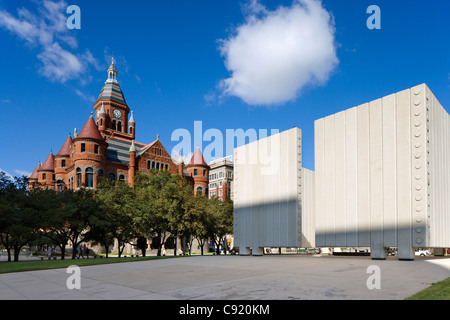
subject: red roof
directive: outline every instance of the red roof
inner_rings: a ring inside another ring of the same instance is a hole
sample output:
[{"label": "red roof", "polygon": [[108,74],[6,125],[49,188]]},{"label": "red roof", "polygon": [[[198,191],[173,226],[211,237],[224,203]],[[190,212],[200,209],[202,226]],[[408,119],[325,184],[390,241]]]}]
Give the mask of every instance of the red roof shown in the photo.
[{"label": "red roof", "polygon": [[58,153],[56,154],[59,155],[69,155],[70,153],[70,147],[72,144],[72,139],[70,135],[68,137]]},{"label": "red roof", "polygon": [[50,153],[46,160],[42,166],[39,170],[54,170],[54,158],[53,153]]},{"label": "red roof", "polygon": [[37,171],[41,169],[41,163],[39,163],[29,178],[30,179],[38,179],[38,173]]},{"label": "red roof", "polygon": [[94,120],[91,116],[88,120],[85,125],[81,131],[77,136],[77,138],[91,138],[100,140],[104,140],[100,133],[96,124]]},{"label": "red roof", "polygon": [[201,151],[200,148],[197,147],[197,148],[194,153],[190,161],[189,165],[203,165],[207,166],[207,164],[204,159]]}]

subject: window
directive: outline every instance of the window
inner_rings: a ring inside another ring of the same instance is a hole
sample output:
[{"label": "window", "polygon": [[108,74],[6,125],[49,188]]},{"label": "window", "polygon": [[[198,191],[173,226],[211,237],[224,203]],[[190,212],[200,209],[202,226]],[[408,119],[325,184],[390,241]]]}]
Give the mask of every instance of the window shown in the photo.
[{"label": "window", "polygon": [[231,179],[232,179],[232,172],[230,171],[226,172],[228,173],[228,178]]},{"label": "window", "polygon": [[156,164],[156,171],[159,171],[160,167],[160,163],[158,161]]},{"label": "window", "polygon": [[211,191],[210,194],[210,198],[217,196],[216,195],[216,191]]},{"label": "window", "polygon": [[219,172],[219,178],[222,178],[223,176],[223,172]]},{"label": "window", "polygon": [[43,173],[42,178],[44,180],[46,180],[46,173]]},{"label": "window", "polygon": [[194,169],[194,176],[197,176],[197,173],[198,169]]},{"label": "window", "polygon": [[165,164],[165,170],[168,170],[169,169],[169,165],[167,164]]},{"label": "window", "polygon": [[120,174],[119,177],[119,181],[120,181],[124,182],[125,180],[125,176],[122,174]]},{"label": "window", "polygon": [[86,171],[86,178],[85,176],[86,183],[86,187],[91,188],[95,187],[94,186],[94,185],[93,168],[87,168]]},{"label": "window", "polygon": [[114,173],[110,173],[108,176],[109,179],[115,181],[116,179],[116,177]]},{"label": "window", "polygon": [[214,180],[217,179],[217,174],[215,173],[210,175],[210,180]]},{"label": "window", "polygon": [[222,181],[220,181],[219,184],[219,188],[222,188]]},{"label": "window", "polygon": [[121,133],[122,129],[122,124],[119,120],[119,122],[117,122],[117,131],[120,131]]},{"label": "window", "polygon": [[155,161],[152,161],[152,169],[155,169],[156,164]]},{"label": "window", "polygon": [[203,170],[203,176],[206,176],[206,170]]},{"label": "window", "polygon": [[203,194],[203,190],[201,186],[199,186],[199,188],[198,186],[196,190],[197,194],[198,195],[202,195]]},{"label": "window", "polygon": [[117,129],[116,121],[114,119],[112,122],[112,129],[115,130]]},{"label": "window", "polygon": [[82,184],[82,178],[81,169],[79,168],[77,168],[76,173],[77,184],[77,188],[81,188]]},{"label": "window", "polygon": [[85,145],[83,142],[81,145],[81,152],[85,152]]},{"label": "window", "polygon": [[97,154],[99,153],[99,147],[100,146],[96,145],[94,147],[94,153]]},{"label": "window", "polygon": [[222,189],[219,189],[219,196],[222,197]]},{"label": "window", "polygon": [[64,160],[61,160],[61,167],[64,167],[62,168],[66,167],[66,160],[62,159]]},{"label": "window", "polygon": [[150,170],[151,166],[151,162],[149,161],[147,161],[147,169]]},{"label": "window", "polygon": [[101,169],[99,170],[98,171],[98,176],[103,176],[103,174],[104,174],[102,169]]}]

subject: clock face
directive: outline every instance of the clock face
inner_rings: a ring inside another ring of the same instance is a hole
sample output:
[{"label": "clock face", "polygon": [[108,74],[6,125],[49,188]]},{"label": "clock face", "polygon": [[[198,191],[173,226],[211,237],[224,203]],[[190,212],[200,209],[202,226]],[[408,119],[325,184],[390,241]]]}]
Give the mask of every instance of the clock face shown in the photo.
[{"label": "clock face", "polygon": [[122,116],[122,114],[120,110],[116,109],[113,111],[113,115],[117,118],[121,118]]}]

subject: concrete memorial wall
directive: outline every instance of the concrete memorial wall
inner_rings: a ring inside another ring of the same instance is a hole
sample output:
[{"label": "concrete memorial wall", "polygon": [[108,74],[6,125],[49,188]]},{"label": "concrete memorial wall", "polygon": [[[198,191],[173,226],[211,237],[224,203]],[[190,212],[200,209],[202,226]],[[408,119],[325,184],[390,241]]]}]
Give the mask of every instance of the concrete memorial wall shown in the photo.
[{"label": "concrete memorial wall", "polygon": [[450,247],[450,241],[450,118],[426,85],[423,84],[315,121],[315,215],[316,247],[370,247],[372,259],[385,259],[387,247],[398,247],[398,258],[407,260],[414,259],[414,247]]},{"label": "concrete memorial wall", "polygon": [[313,172],[301,167],[301,130],[294,128],[254,142],[235,149],[234,154],[234,240],[242,255],[250,254],[250,247],[252,255],[262,255],[264,247],[314,247],[314,226],[313,219],[314,201]]},{"label": "concrete memorial wall", "polygon": [[315,121],[315,172],[303,169],[301,164],[301,131],[295,128],[235,149],[235,191],[234,237],[241,254],[249,254],[250,247],[256,255],[262,254],[262,247],[370,247],[372,259],[385,259],[387,247],[397,247],[398,258],[402,260],[413,260],[415,248],[450,248],[450,117],[427,86],[423,84],[418,86],[348,109]]}]

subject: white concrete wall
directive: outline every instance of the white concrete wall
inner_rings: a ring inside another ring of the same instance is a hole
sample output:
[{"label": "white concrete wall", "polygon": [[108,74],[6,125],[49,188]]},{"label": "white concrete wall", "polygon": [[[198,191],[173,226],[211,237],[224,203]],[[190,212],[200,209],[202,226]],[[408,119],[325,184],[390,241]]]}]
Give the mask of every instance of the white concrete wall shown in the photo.
[{"label": "white concrete wall", "polygon": [[428,214],[427,225],[423,227],[427,227],[427,247],[449,247],[450,241],[450,232],[449,228],[450,224],[450,116],[440,104],[431,91],[427,87],[420,94],[421,101],[427,101],[427,106],[428,142],[428,160],[430,164],[428,174],[429,181]]},{"label": "white concrete wall", "polygon": [[450,118],[428,88],[423,84],[329,116],[315,121],[315,157],[316,245],[320,247],[360,247],[371,246],[372,258],[385,258],[385,247],[398,247],[399,259],[414,259],[413,247],[450,247]]},{"label": "white concrete wall", "polygon": [[293,129],[271,136],[235,149],[234,154],[234,186],[235,190],[234,207],[234,228],[235,246],[239,246],[240,254],[248,254],[251,246],[253,255],[263,254],[263,247],[297,247],[314,246],[313,199],[313,172],[301,168],[301,130],[294,128]]}]

